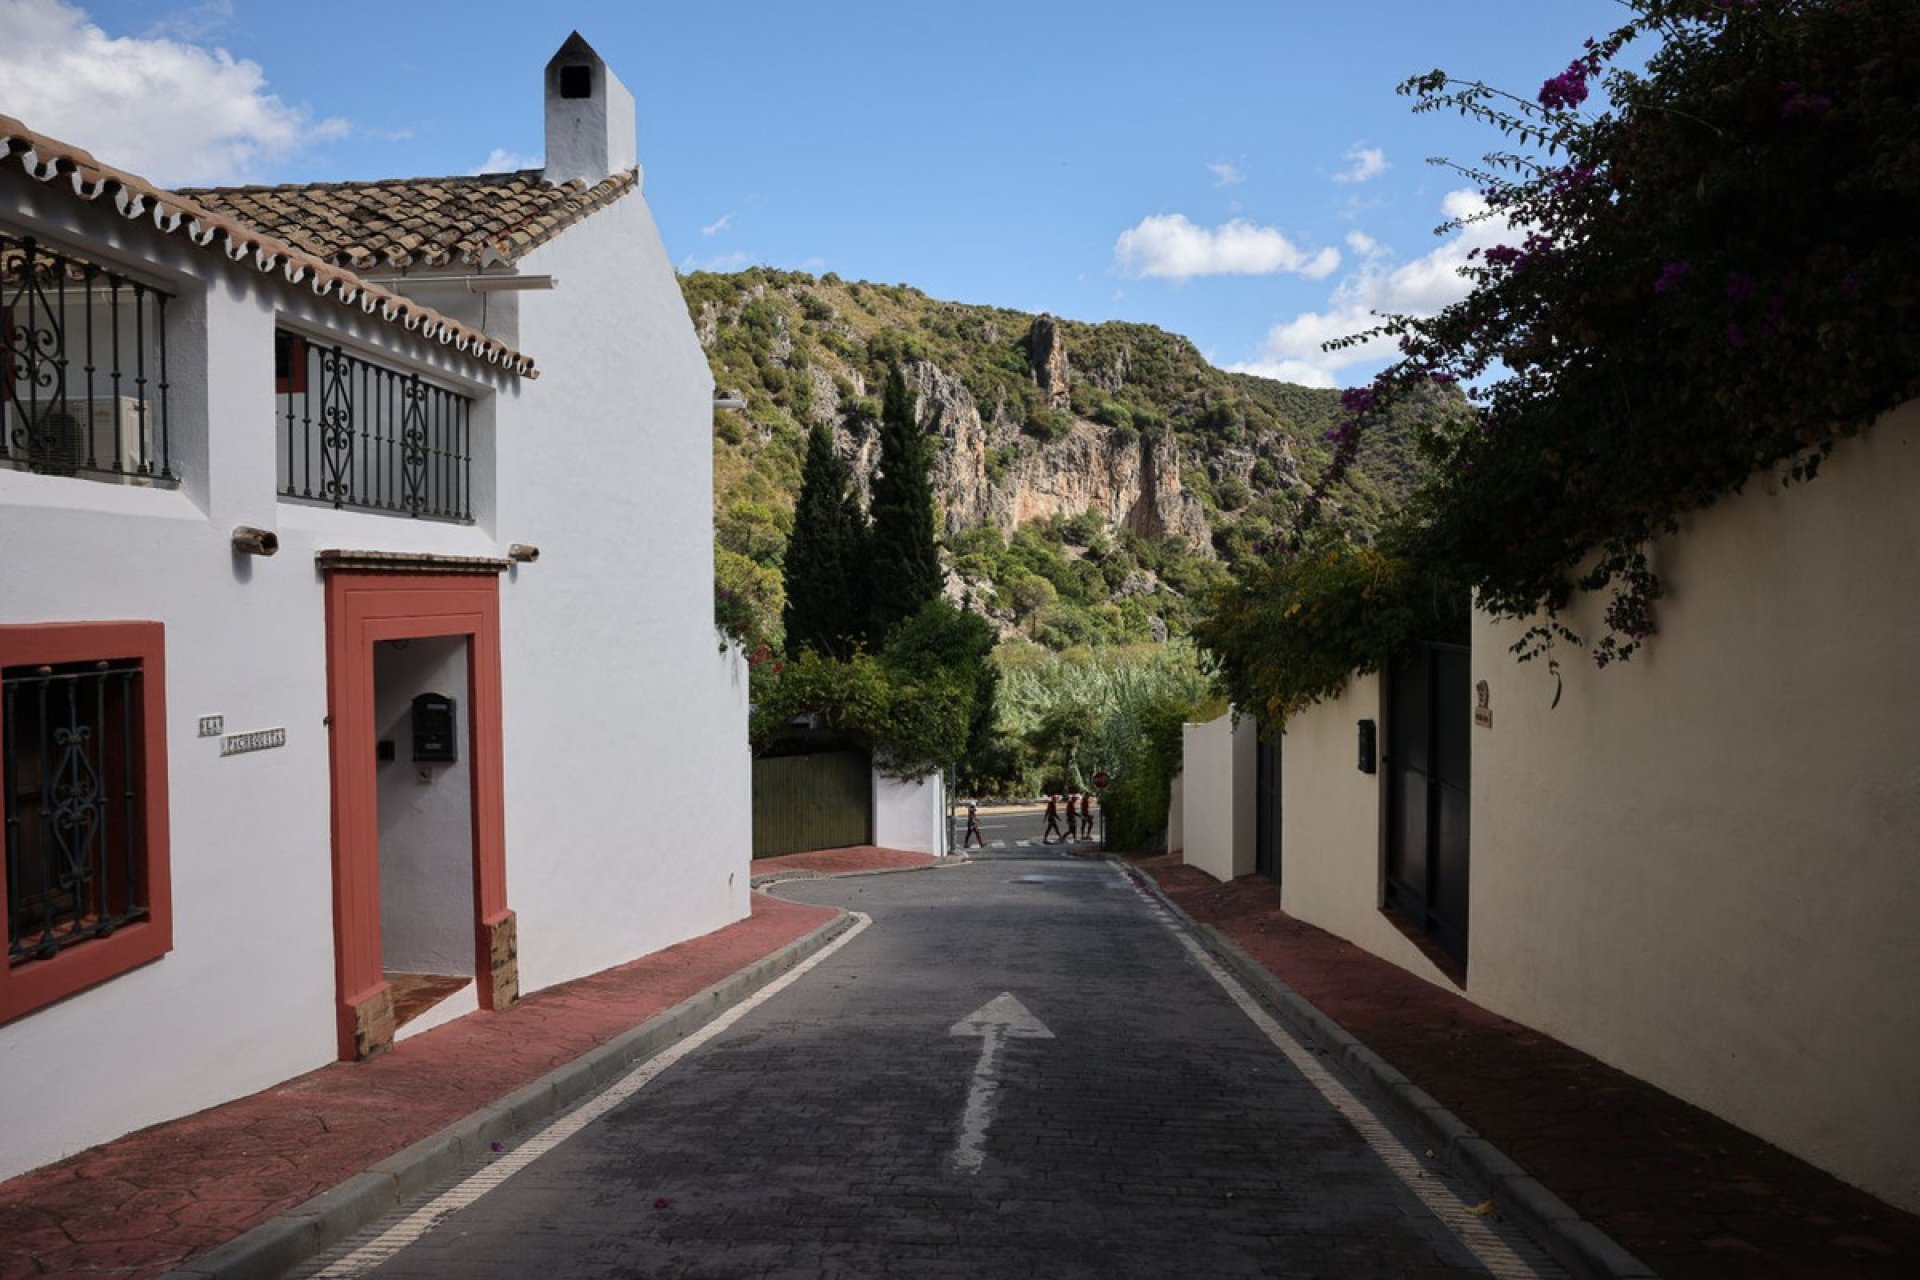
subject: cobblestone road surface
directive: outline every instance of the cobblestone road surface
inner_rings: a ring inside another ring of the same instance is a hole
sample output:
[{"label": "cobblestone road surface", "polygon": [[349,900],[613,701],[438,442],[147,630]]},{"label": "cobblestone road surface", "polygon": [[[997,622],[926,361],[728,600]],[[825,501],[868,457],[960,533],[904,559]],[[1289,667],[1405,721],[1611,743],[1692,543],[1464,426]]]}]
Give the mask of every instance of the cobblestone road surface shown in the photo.
[{"label": "cobblestone road surface", "polygon": [[[1058,858],[995,858],[918,873],[785,884],[781,896],[865,911],[874,923],[810,972],[571,1139],[366,1273],[382,1277],[946,1276],[1220,1276],[1436,1277],[1487,1273],[1227,997],[1119,874],[1104,864]],[[1001,1036],[994,1051],[976,1158],[959,1158],[966,1123],[981,1121],[982,1037],[951,1034],[956,1024],[1008,992],[1053,1036]],[[340,1251],[302,1273],[363,1274]]]}]

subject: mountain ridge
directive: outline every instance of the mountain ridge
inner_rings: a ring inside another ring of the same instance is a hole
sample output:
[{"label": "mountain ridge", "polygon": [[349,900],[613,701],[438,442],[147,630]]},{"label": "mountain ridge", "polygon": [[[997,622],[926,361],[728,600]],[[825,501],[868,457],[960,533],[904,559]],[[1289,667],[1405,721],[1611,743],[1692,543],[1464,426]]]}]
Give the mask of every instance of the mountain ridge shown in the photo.
[{"label": "mountain ridge", "polygon": [[[982,609],[1006,635],[1021,634],[1051,646],[1167,638],[1184,630],[1197,597],[1225,578],[1229,565],[1294,535],[1302,505],[1330,461],[1324,433],[1340,420],[1339,393],[1215,369],[1185,337],[1135,322],[1087,323],[986,305],[941,301],[910,287],[756,268],[733,274],[693,273],[680,278],[691,316],[721,394],[743,398],[745,410],[715,414],[716,581],[750,606],[764,638],[778,625],[779,566],[807,432],[815,422],[829,427],[863,491],[874,467],[879,409],[876,394],[890,365],[900,364],[917,401],[947,553],[950,597]],[[1408,422],[1372,436],[1351,481],[1322,514],[1351,537],[1366,541],[1417,480],[1407,441]]]}]

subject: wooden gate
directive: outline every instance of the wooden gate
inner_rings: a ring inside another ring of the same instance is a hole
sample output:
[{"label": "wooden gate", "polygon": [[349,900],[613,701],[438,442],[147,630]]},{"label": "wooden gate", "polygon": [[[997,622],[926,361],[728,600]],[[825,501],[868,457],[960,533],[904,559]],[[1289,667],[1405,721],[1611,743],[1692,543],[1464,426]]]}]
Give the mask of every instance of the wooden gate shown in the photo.
[{"label": "wooden gate", "polygon": [[761,758],[753,761],[753,856],[758,857],[871,843],[872,777],[870,758],[864,751],[849,750],[811,754]]},{"label": "wooden gate", "polygon": [[1389,674],[1387,750],[1387,837],[1384,903],[1463,968],[1468,956],[1469,820],[1472,694],[1469,647],[1461,645],[1418,643],[1409,646]]}]

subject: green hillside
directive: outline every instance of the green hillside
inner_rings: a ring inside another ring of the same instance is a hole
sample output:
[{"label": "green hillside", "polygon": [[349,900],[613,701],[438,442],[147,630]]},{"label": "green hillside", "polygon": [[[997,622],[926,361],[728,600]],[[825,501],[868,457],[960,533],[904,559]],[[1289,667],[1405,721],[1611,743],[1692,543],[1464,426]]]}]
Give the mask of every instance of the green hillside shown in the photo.
[{"label": "green hillside", "polygon": [[[1159,639],[1184,632],[1196,601],[1237,560],[1292,534],[1301,502],[1328,462],[1324,433],[1339,420],[1338,393],[1219,371],[1187,339],[1141,324],[1046,321],[1019,311],[935,300],[912,288],[755,268],[735,274],[696,273],[682,278],[683,291],[720,392],[745,398],[745,409],[715,413],[716,576],[725,613],[760,639],[777,640],[781,564],[808,429],[815,420],[829,425],[864,483],[887,368],[897,361],[919,382],[954,596],[986,612],[1005,633],[1020,632],[1049,647]],[[1332,518],[1361,541],[1409,490],[1415,477],[1401,431],[1373,437]]]}]

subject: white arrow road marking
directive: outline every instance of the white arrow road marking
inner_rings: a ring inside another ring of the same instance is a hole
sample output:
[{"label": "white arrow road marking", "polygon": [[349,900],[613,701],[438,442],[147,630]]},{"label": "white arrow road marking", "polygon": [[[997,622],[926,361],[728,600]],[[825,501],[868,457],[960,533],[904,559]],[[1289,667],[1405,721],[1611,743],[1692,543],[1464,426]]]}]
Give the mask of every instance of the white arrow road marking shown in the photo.
[{"label": "white arrow road marking", "polygon": [[1000,1050],[1008,1038],[1056,1038],[1012,993],[1003,993],[950,1027],[950,1036],[981,1036],[983,1043],[972,1077],[952,1162],[955,1172],[977,1174],[983,1164],[985,1137],[994,1115],[1000,1084],[999,1064]]}]

